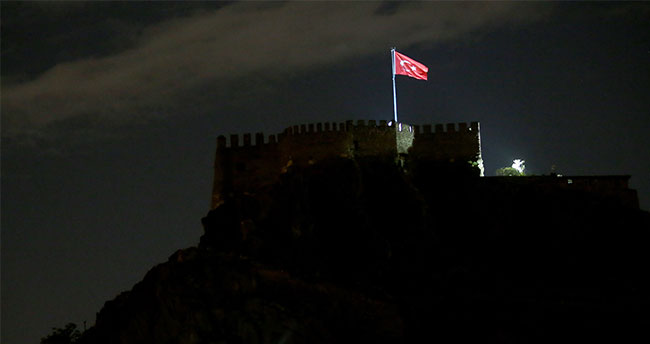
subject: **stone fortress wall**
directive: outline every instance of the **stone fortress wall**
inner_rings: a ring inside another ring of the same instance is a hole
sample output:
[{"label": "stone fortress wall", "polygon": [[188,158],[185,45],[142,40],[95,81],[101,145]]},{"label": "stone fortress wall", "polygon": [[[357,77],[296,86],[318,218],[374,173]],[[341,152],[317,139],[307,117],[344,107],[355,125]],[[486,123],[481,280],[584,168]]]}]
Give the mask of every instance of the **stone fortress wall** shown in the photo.
[{"label": "stone fortress wall", "polygon": [[479,122],[454,124],[455,123],[420,126],[372,120],[368,121],[360,120],[355,123],[351,120],[344,123],[321,123],[297,125],[285,129],[282,133],[265,137],[263,133],[256,133],[254,143],[251,134],[231,135],[228,143],[225,136],[218,136],[211,208],[215,208],[229,193],[255,193],[263,190],[276,182],[282,173],[292,166],[305,166],[332,158],[367,159],[375,159],[393,162],[408,160],[418,162],[431,162],[439,164],[455,163],[466,164],[467,168],[473,170],[476,176],[482,175],[482,164]]}]

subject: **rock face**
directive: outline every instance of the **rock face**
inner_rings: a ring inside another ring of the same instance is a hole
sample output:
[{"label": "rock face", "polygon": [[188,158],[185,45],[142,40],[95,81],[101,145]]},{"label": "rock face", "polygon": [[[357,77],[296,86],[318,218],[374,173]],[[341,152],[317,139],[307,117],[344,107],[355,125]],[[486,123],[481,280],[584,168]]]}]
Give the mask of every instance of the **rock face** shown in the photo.
[{"label": "rock face", "polygon": [[386,161],[336,158],[312,165],[290,168],[265,194],[238,194],[226,199],[202,220],[206,231],[197,247],[176,251],[167,262],[154,267],[133,289],[108,302],[97,316],[96,325],[84,333],[81,343],[301,343],[364,342],[408,343],[421,341],[458,342],[501,342],[506,343],[604,340],[624,341],[646,335],[647,318],[641,311],[650,305],[645,281],[650,214],[637,209],[593,201],[589,194],[537,188],[519,182],[503,188],[508,179],[492,180],[421,167],[417,175],[405,174],[403,168]]},{"label": "rock face", "polygon": [[315,283],[294,277],[288,272],[266,267],[245,258],[219,254],[194,248],[176,252],[168,262],[155,268],[131,291],[106,304],[97,319],[97,326],[85,336],[93,342],[104,343],[221,343],[333,342],[342,336],[363,341],[394,341],[402,337],[403,327],[396,304],[386,300],[370,298],[360,292],[339,287],[331,283]]}]

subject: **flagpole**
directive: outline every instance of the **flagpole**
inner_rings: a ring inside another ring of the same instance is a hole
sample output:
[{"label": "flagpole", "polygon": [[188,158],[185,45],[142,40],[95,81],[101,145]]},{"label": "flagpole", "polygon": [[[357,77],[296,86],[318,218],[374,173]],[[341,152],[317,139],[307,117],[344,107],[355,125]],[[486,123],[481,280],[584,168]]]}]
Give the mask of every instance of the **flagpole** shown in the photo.
[{"label": "flagpole", "polygon": [[395,75],[395,49],[394,46],[391,50],[392,68],[392,78],[393,94],[394,114],[394,118],[395,126],[397,123],[397,111],[396,96]]}]

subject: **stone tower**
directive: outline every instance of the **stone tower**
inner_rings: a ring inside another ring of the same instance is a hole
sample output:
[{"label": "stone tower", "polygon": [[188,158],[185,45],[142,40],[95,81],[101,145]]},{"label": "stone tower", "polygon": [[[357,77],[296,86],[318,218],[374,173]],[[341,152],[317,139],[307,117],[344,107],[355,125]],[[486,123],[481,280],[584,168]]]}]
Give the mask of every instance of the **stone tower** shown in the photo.
[{"label": "stone tower", "polygon": [[223,135],[218,137],[215,161],[214,180],[211,205],[213,209],[229,195],[245,193],[252,194],[262,192],[275,183],[281,175],[293,166],[305,166],[323,162],[333,158],[360,159],[371,159],[407,165],[412,169],[427,165],[447,168],[452,167],[474,176],[483,176],[479,123],[455,123],[419,126],[399,123],[395,124],[372,120],[368,121],[360,120],[355,123],[351,121],[340,123],[323,123],[296,125],[285,129],[282,133],[265,137],[263,133],[256,133],[254,143],[251,134],[231,135],[229,145]]}]

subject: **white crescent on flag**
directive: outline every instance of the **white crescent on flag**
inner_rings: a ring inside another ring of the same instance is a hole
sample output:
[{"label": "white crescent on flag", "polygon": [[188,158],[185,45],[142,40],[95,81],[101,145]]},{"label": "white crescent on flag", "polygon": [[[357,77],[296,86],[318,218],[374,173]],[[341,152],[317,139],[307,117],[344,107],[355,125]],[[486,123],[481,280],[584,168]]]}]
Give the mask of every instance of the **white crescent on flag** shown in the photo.
[{"label": "white crescent on flag", "polygon": [[394,57],[395,75],[405,75],[417,79],[423,80],[427,80],[428,67],[423,64],[412,59],[394,50]]}]

